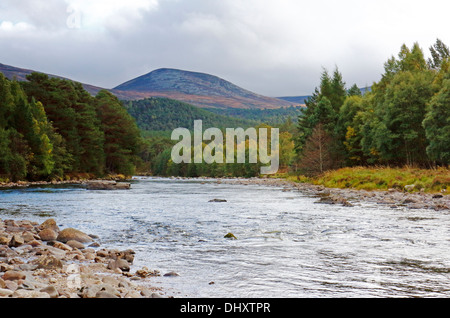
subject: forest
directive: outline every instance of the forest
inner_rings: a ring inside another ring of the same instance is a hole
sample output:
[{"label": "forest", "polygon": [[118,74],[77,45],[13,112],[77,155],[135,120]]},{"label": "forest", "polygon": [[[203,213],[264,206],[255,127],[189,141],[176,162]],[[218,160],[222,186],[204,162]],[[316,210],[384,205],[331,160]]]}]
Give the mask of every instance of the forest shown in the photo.
[{"label": "forest", "polygon": [[[356,84],[348,88],[338,68],[331,74],[324,68],[320,78],[320,84],[306,102],[306,106],[294,124],[290,116],[282,123],[272,123],[271,127],[280,127],[280,155],[281,171],[299,176],[316,177],[328,171],[348,167],[414,167],[426,169],[449,166],[450,160],[450,50],[439,38],[430,49],[431,58],[427,58],[417,42],[410,48],[403,44],[397,56],[393,56],[384,63],[384,72],[378,82],[374,82],[370,89],[361,90]],[[194,176],[208,175],[215,176],[257,176],[259,167],[245,165],[238,167],[229,167],[225,165],[208,166],[204,164],[190,164],[185,167],[175,166],[170,162],[170,140],[159,137],[147,139],[150,145],[156,145],[158,152],[148,153],[151,170],[158,175],[171,175]]]},{"label": "forest", "polygon": [[119,100],[107,91],[101,91],[94,97],[84,90],[81,84],[55,78],[49,78],[46,74],[32,73],[25,82],[11,81],[0,74],[0,182],[24,180],[30,181],[51,180],[61,180],[77,178],[82,176],[86,178],[100,177],[110,174],[121,174],[129,176],[135,173],[139,160],[139,153],[142,142],[139,130],[134,120],[127,112]]},{"label": "forest", "polygon": [[450,159],[450,52],[448,47],[438,39],[430,49],[431,57],[426,59],[423,51],[417,42],[410,48],[403,44],[397,57],[393,56],[385,62],[381,80],[373,84],[370,91],[363,95],[354,86],[347,91],[342,77],[337,68],[331,76],[326,70],[322,73],[320,85],[306,102],[307,108],[303,116],[298,119],[298,134],[295,141],[296,147],[296,160],[295,167],[299,173],[307,175],[317,175],[326,171],[344,167],[365,166],[415,167],[428,168],[449,165]]}]

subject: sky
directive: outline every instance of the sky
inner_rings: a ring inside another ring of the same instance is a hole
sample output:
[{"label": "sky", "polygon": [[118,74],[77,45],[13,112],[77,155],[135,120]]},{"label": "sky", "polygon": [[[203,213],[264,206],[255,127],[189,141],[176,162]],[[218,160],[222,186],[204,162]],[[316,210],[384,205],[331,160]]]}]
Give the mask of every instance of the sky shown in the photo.
[{"label": "sky", "polygon": [[392,56],[397,55],[403,43],[410,47],[417,41],[429,58],[429,48],[438,38],[450,46],[450,0],[417,1],[413,0],[380,0],[376,1],[344,0],[337,1],[325,0],[306,1],[300,0],[48,0],[0,0],[0,63],[62,76],[81,82],[111,89],[126,81],[159,68],[173,68],[215,75],[256,93],[272,97],[310,95],[319,84],[320,76],[325,69],[331,73],[338,67],[348,87],[356,84],[360,87],[366,87],[379,80],[384,70],[382,65]]}]

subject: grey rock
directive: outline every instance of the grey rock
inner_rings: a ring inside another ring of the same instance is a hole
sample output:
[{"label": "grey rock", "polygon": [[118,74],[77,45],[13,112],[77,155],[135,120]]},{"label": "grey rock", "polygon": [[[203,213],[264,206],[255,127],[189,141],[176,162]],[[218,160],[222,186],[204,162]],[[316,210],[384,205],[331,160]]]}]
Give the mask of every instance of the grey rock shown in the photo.
[{"label": "grey rock", "polygon": [[120,298],[120,297],[105,291],[99,291],[98,293],[97,291],[95,298]]},{"label": "grey rock", "polygon": [[50,285],[46,287],[41,289],[40,292],[44,292],[48,294],[49,294],[50,298],[57,298],[59,297],[59,293],[55,287]]},{"label": "grey rock", "polygon": [[15,292],[9,289],[1,289],[0,287],[0,297],[8,297],[10,296]]},{"label": "grey rock", "polygon": [[122,259],[118,259],[114,260],[112,258],[108,264],[107,268],[113,270],[117,268],[124,272],[128,272],[130,271],[130,267],[128,262],[126,260]]}]

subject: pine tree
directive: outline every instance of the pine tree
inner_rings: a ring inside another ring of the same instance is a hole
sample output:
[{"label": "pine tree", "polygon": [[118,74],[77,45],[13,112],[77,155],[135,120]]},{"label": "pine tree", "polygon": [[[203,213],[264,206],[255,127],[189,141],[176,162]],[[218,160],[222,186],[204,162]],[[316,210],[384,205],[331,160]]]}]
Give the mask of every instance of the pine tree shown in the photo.
[{"label": "pine tree", "polygon": [[127,175],[132,175],[135,171],[135,166],[138,153],[140,149],[140,132],[134,120],[129,114],[117,98],[106,90],[101,90],[96,97],[96,104],[97,112],[105,136],[104,149],[107,171],[111,173],[119,173]]}]

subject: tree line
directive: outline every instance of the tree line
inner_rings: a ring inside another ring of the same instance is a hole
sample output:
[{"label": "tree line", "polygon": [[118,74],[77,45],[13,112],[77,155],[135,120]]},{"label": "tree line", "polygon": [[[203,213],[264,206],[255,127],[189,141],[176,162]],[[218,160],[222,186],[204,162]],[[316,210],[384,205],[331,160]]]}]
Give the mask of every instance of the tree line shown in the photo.
[{"label": "tree line", "polygon": [[84,90],[81,84],[48,76],[40,73],[33,73],[27,76],[27,81],[21,82],[7,79],[0,73],[0,180],[5,181],[30,180],[56,180],[67,179],[85,174],[90,177],[99,177],[108,174],[117,174],[132,175],[140,161],[138,155],[141,150],[142,140],[135,122],[117,98],[105,90],[101,91],[94,97]]},{"label": "tree line", "polygon": [[297,156],[293,168],[299,172],[308,175],[316,175],[328,170],[344,167],[365,165],[410,166],[426,167],[449,166],[450,159],[450,50],[439,38],[430,49],[431,57],[426,59],[423,51],[417,42],[410,48],[403,44],[397,57],[393,56],[384,64],[384,72],[380,81],[373,84],[370,90],[362,94],[355,84],[347,91],[341,74],[337,68],[332,75],[325,69],[321,76],[320,85],[306,102],[307,107],[303,115],[298,118],[298,132],[295,142]]}]

